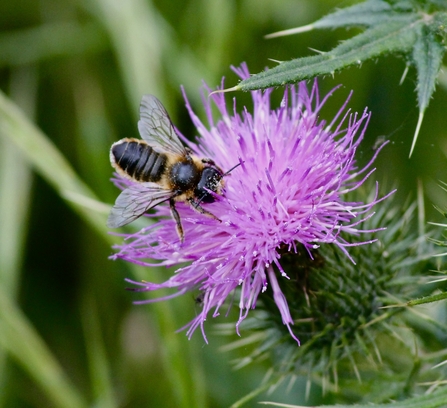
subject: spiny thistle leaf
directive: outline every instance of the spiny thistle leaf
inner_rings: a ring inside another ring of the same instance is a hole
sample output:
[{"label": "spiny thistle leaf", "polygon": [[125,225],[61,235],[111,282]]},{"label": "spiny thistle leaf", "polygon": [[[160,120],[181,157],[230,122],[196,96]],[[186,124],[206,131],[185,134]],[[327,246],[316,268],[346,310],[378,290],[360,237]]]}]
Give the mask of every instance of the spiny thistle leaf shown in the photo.
[{"label": "spiny thistle leaf", "polygon": [[329,52],[319,55],[301,58],[281,63],[276,67],[260,73],[240,82],[234,89],[245,91],[260,89],[292,83],[322,75],[333,74],[334,72],[355,64],[360,64],[364,61],[384,54],[388,52],[408,52],[413,46],[416,40],[414,28],[422,23],[411,15],[404,18],[383,22],[371,28],[349,40],[345,41]]},{"label": "spiny thistle leaf", "polygon": [[[321,408],[442,408],[446,406],[447,396],[447,387],[431,394],[410,398],[404,401],[392,402],[384,404],[363,404],[345,405],[347,404],[327,405],[321,406]],[[292,405],[284,404],[280,404],[272,402],[262,402],[259,404],[276,407],[291,408],[306,408],[303,406]]]},{"label": "spiny thistle leaf", "polygon": [[[412,58],[418,73],[418,81],[417,88],[420,117],[422,117],[428,105],[431,96],[435,89],[435,84],[442,62],[445,51],[445,47],[442,43],[442,39],[428,26],[419,26],[419,30],[413,50]],[[414,149],[420,127],[419,122],[415,133],[410,151],[410,157]]]},{"label": "spiny thistle leaf", "polygon": [[[431,242],[432,242],[437,245],[442,247],[446,247],[447,245],[447,240],[442,240],[433,238],[429,238]],[[444,217],[447,218],[447,210],[436,206],[433,207]],[[447,224],[440,223],[430,222],[431,225],[437,226],[445,228],[446,233],[447,231]],[[447,192],[447,183],[440,181],[440,188],[445,191]],[[439,256],[446,255],[444,254],[440,254]],[[446,237],[446,235],[444,232],[444,237]]]},{"label": "spiny thistle leaf", "polygon": [[442,181],[440,181],[441,185],[440,184],[441,189],[442,189],[447,192],[447,183]]},{"label": "spiny thistle leaf", "polygon": [[438,294],[426,296],[421,298],[412,300],[407,302],[406,305],[411,306],[419,305],[438,301],[447,299],[447,292],[443,292]]},{"label": "spiny thistle leaf", "polygon": [[368,0],[363,3],[339,10],[309,25],[295,29],[287,30],[267,36],[269,38],[309,31],[315,29],[347,27],[354,26],[367,28],[364,32],[340,44],[330,51],[316,56],[299,58],[281,63],[275,67],[244,80],[228,91],[240,90],[246,91],[284,85],[308,79],[321,75],[333,75],[335,72],[354,65],[359,65],[365,61],[389,53],[398,53],[406,55],[410,65],[414,65],[418,73],[417,91],[418,95],[419,117],[410,152],[412,154],[427,106],[435,88],[435,84],[446,49],[445,42],[447,30],[447,2],[440,1],[418,2],[407,0],[395,2],[379,0]]},{"label": "spiny thistle leaf", "polygon": [[[328,28],[343,27],[355,25],[359,25],[372,26],[380,22],[383,22],[384,18],[388,18],[393,11],[391,7],[387,2],[380,0],[373,0],[357,4],[347,8],[338,10],[322,18],[315,23],[315,28]],[[395,13],[397,18],[399,13]]]},{"label": "spiny thistle leaf", "polygon": [[425,110],[429,103],[429,99],[435,88],[435,83],[437,75],[440,69],[445,51],[445,47],[442,43],[442,39],[432,30],[427,26],[420,26],[412,57],[418,71],[418,100],[420,109]]},{"label": "spiny thistle leaf", "polygon": [[266,38],[271,38],[305,32],[314,29],[335,28],[355,26],[364,26],[369,27],[381,22],[393,15],[396,19],[400,16],[399,13],[394,12],[390,5],[386,2],[381,0],[371,0],[336,11],[322,18],[311,24],[304,26],[267,35]]}]

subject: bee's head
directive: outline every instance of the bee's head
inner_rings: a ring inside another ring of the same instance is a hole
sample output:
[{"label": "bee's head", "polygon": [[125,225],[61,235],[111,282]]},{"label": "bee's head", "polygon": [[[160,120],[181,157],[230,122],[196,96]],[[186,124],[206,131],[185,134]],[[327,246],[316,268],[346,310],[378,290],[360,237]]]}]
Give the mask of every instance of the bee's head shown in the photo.
[{"label": "bee's head", "polygon": [[195,195],[199,200],[199,202],[211,203],[215,201],[215,197],[211,192],[215,193],[220,194],[223,187],[223,177],[229,174],[233,170],[242,163],[239,163],[231,168],[230,170],[224,173],[211,161],[211,165],[204,168],[202,172],[201,178],[195,190]]},{"label": "bee's head", "polygon": [[195,196],[198,198],[199,202],[211,203],[216,200],[211,192],[220,194],[221,191],[223,174],[217,167],[213,166],[209,166],[204,168],[202,172],[201,178],[195,190]]}]

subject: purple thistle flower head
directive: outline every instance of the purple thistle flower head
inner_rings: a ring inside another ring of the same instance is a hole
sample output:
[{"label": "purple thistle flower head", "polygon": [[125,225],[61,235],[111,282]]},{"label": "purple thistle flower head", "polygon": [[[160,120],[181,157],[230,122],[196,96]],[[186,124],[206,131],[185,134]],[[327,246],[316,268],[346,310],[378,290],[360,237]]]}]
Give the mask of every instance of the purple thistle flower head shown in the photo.
[{"label": "purple thistle flower head", "polygon": [[[304,82],[295,87],[286,89],[280,108],[272,109],[270,105],[271,90],[252,92],[254,107],[252,114],[246,108],[238,115],[235,100],[233,111],[228,111],[223,94],[219,93],[203,98],[209,124],[205,126],[194,113],[186,97],[186,107],[200,135],[195,144],[181,137],[196,156],[211,158],[224,172],[240,163],[232,172],[224,177],[224,190],[222,195],[215,195],[215,202],[202,206],[216,216],[219,220],[195,212],[187,205],[180,202],[177,206],[184,227],[185,240],[181,244],[167,204],[158,205],[148,217],[156,219],[152,225],[128,236],[113,257],[148,266],[187,264],[181,267],[166,281],[161,283],[133,282],[143,291],[151,291],[163,288],[176,288],[173,297],[192,290],[201,290],[201,313],[186,326],[188,337],[200,326],[205,340],[204,323],[208,315],[217,316],[227,297],[236,291],[240,313],[236,328],[239,335],[239,324],[256,305],[258,297],[270,285],[283,322],[297,341],[291,327],[294,322],[278,281],[289,277],[281,265],[281,254],[287,252],[293,254],[304,247],[312,260],[312,252],[322,244],[333,244],[340,248],[352,262],[346,247],[373,242],[348,243],[341,235],[357,235],[365,231],[358,226],[372,215],[371,208],[382,199],[377,199],[377,184],[375,199],[369,203],[343,201],[344,195],[360,186],[374,170],[370,168],[379,150],[365,168],[357,170],[354,156],[371,115],[365,110],[360,116],[345,110],[349,98],[329,125],[318,119],[319,111],[333,91],[320,101],[316,81],[309,92]],[[243,80],[250,75],[245,64],[234,70]],[[211,111],[211,100],[219,110],[221,118],[215,123]],[[121,187],[129,186],[130,180],[118,179],[116,183]]]}]

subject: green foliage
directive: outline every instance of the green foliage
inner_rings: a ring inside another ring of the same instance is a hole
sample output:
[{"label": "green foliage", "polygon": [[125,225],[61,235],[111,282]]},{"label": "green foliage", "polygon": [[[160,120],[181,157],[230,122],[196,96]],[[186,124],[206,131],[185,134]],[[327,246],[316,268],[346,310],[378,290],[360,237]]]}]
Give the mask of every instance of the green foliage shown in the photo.
[{"label": "green foliage", "polygon": [[[38,0],[0,3],[0,407],[119,407],[132,406],[227,407],[246,394],[246,406],[266,398],[264,393],[276,387],[279,379],[269,382],[270,362],[265,359],[268,343],[277,344],[278,337],[267,338],[259,348],[253,349],[252,337],[242,331],[245,347],[231,352],[231,358],[257,359],[257,363],[233,372],[227,355],[220,352],[219,346],[234,346],[214,333],[212,320],[206,323],[210,345],[206,346],[198,332],[191,341],[176,331],[193,317],[197,307],[192,297],[142,306],[131,305],[138,295],[125,291],[125,276],[140,280],[162,281],[171,270],[133,268],[107,259],[117,238],[105,229],[107,211],[118,193],[109,180],[112,173],[108,158],[109,146],[121,137],[138,137],[136,122],[141,94],[154,93],[164,102],[179,129],[187,136],[195,137],[181,97],[180,84],[184,86],[193,106],[201,113],[199,87],[203,79],[212,87],[219,86],[222,76],[227,76],[227,84],[236,79],[228,67],[246,60],[252,72],[262,71],[268,58],[287,59],[306,51],[307,44],[321,49],[345,39],[340,31],[313,33],[298,44],[285,38],[278,42],[262,40],[264,35],[292,24],[315,20],[340,3],[336,0],[304,0],[297,3],[280,0],[192,0],[173,2],[157,0]],[[408,123],[402,119],[412,108],[412,84],[393,89],[402,62],[390,59],[367,65],[344,76],[322,78],[318,84],[326,91],[341,81],[348,90],[355,88],[352,109],[361,112],[367,105],[374,113],[357,159],[362,163],[379,136],[392,141],[377,160],[377,180],[388,179],[399,186],[400,200],[414,190],[416,177],[425,183],[430,201],[442,208],[446,198],[429,188],[432,177],[442,178],[447,170],[445,155],[439,147],[445,140],[445,94],[438,93],[441,103],[431,105],[431,126],[410,164],[407,160],[403,139]],[[421,73],[422,102],[429,103],[445,34],[444,0],[425,2],[427,21],[416,18],[418,49],[414,58],[411,46],[406,54]],[[405,20],[415,15],[419,2],[410,9],[397,8],[405,2],[386,3],[377,1],[335,12],[318,21],[319,28],[347,27],[359,23],[368,31],[383,21],[383,13],[389,13],[398,28],[400,14]],[[328,383],[325,398],[321,394],[322,376],[297,376],[295,384],[280,388],[268,398],[295,404],[337,403],[345,401],[350,389],[371,396],[371,390],[346,379],[338,394]],[[447,357],[438,333],[433,333],[433,321],[410,318],[404,323],[426,336],[424,348],[434,364]],[[388,356],[387,361],[401,366],[402,380],[392,373],[389,378],[400,386],[418,364],[406,348],[399,354]],[[372,313],[402,315],[420,311],[420,306],[376,310]],[[390,305],[437,295],[427,290],[389,301]],[[328,121],[337,112],[340,104],[328,102],[320,115]],[[410,31],[404,27],[395,35],[406,44],[414,40]],[[426,313],[430,318],[442,322],[442,302],[433,303],[440,308]],[[335,62],[353,55],[341,44]],[[218,319],[230,322],[232,334],[237,312]],[[321,331],[309,346],[321,344],[326,330]],[[428,219],[436,221],[437,213],[427,205]],[[358,322],[352,314],[345,322],[353,328]],[[239,94],[238,106],[244,105],[245,94]],[[367,361],[358,370],[369,373]],[[434,59],[424,60],[424,53],[433,53]],[[363,48],[375,51],[367,39]],[[343,366],[352,375],[350,360]],[[361,357],[363,347],[358,341],[357,353]],[[361,6],[377,8],[365,13]],[[257,388],[266,372],[264,387]],[[420,385],[420,391],[435,385]],[[378,374],[370,369],[371,378]]]},{"label": "green foliage", "polygon": [[[349,262],[337,247],[326,244],[313,252],[311,260],[305,251],[299,250],[297,254],[287,253],[280,260],[290,279],[280,282],[295,323],[293,331],[303,344],[297,347],[278,315],[271,295],[262,297],[261,304],[243,326],[259,335],[251,339],[256,345],[252,354],[240,360],[239,367],[268,357],[272,361],[275,373],[269,383],[270,386],[302,374],[320,384],[327,393],[338,392],[344,396],[346,402],[371,402],[385,404],[391,400],[403,400],[399,406],[439,407],[440,396],[420,397],[413,401],[408,398],[418,392],[421,382],[433,384],[446,375],[445,368],[442,364],[434,371],[432,357],[426,358],[426,338],[432,338],[440,351],[447,336],[446,322],[435,322],[427,316],[412,313],[410,307],[447,298],[436,292],[443,283],[430,284],[424,271],[430,269],[436,248],[425,241],[418,244],[413,233],[415,204],[400,209],[388,199],[364,227],[369,230],[387,226],[385,231],[361,237],[367,241],[377,235],[378,241],[372,244],[349,247],[349,252],[356,264]],[[445,350],[438,357],[438,363],[447,357]],[[428,293],[417,301],[409,299]],[[365,201],[365,197],[355,196],[354,200]],[[358,381],[357,389],[352,387]],[[439,395],[445,395],[445,389]],[[423,325],[425,330],[418,330]]]},{"label": "green foliage", "polygon": [[[367,408],[371,407],[382,408],[441,408],[445,406],[447,398],[447,388],[443,389],[428,395],[410,398],[405,401],[393,402],[382,404],[377,404],[373,405],[369,404],[349,404],[325,405],[321,408]],[[266,402],[260,404],[275,407],[292,408],[304,408],[303,406],[279,404]]]},{"label": "green foliage", "polygon": [[[418,103],[421,121],[430,99],[435,89],[435,85],[446,49],[445,41],[447,32],[447,4],[440,2],[431,2],[406,0],[396,2],[381,0],[368,0],[353,6],[339,10],[303,28],[277,33],[283,35],[317,29],[347,27],[365,27],[365,31],[343,42],[331,50],[312,57],[304,57],[281,63],[276,67],[260,73],[240,82],[236,87],[229,89],[245,91],[289,84],[323,75],[332,75],[338,71],[354,65],[360,65],[365,61],[390,53],[407,55],[408,64],[416,66],[418,76],[417,85]],[[410,157],[416,142],[420,126],[419,122],[410,151]]]},{"label": "green foliage", "polygon": [[47,394],[49,399],[57,406],[72,408],[81,408],[89,406],[80,394],[67,379],[64,371],[40,337],[22,314],[12,302],[4,291],[0,289],[0,331],[1,329],[0,343],[1,347],[6,351],[28,371],[31,376],[34,377]]}]

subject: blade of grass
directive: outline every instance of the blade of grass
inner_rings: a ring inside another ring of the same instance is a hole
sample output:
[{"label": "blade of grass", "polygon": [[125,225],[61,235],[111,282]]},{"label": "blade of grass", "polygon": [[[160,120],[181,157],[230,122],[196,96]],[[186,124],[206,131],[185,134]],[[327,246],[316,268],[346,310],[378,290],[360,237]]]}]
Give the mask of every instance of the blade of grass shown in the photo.
[{"label": "blade of grass", "polygon": [[90,377],[90,382],[95,403],[93,404],[97,408],[112,408],[120,406],[116,400],[110,376],[111,371],[108,362],[103,340],[101,337],[100,322],[96,303],[93,295],[90,292],[86,294],[82,303],[82,320],[84,331],[86,347],[89,365]]},{"label": "blade of grass", "polygon": [[87,23],[82,25],[76,22],[46,23],[45,24],[35,27],[3,33],[0,37],[0,66],[26,65],[56,57],[61,57],[69,55],[101,51],[107,47],[107,41],[105,33],[98,24]]},{"label": "blade of grass", "polygon": [[166,101],[165,91],[161,85],[163,83],[164,71],[161,65],[161,49],[165,47],[166,36],[163,35],[163,25],[164,21],[160,14],[152,7],[151,2],[140,0],[117,1],[111,0],[96,0],[92,2],[80,2],[105,25],[110,37],[126,88],[130,105],[135,107],[134,111],[136,115],[139,110],[136,109],[142,95],[148,93],[156,94],[162,101]]},{"label": "blade of grass", "polygon": [[[443,388],[433,393],[414,397],[401,401],[396,401],[389,403],[370,405],[372,404],[356,404],[330,405],[318,406],[322,408],[366,408],[370,407],[383,408],[442,408],[446,406],[447,396],[447,387],[443,387]],[[284,404],[267,401],[263,402],[259,404],[275,407],[292,408],[307,408],[303,406]]]},{"label": "blade of grass", "polygon": [[[199,345],[193,341],[186,340],[187,337],[176,331],[184,324],[179,322],[178,315],[191,304],[190,299],[184,297],[178,300],[178,305],[176,309],[168,302],[161,302],[153,303],[149,306],[156,311],[155,316],[157,318],[163,340],[163,361],[165,370],[172,386],[172,391],[176,397],[178,407],[191,408],[195,407],[200,408],[206,407],[206,394],[204,384],[205,383],[201,361],[201,354],[197,352]],[[150,272],[145,268],[131,264],[132,275],[141,281],[147,281],[149,272],[156,281],[163,280],[162,272],[167,272],[159,269],[151,268]],[[161,297],[168,294],[168,291],[161,291],[156,295]],[[158,278],[153,276],[157,274]]]},{"label": "blade of grass", "polygon": [[0,279],[1,285],[11,293],[15,293],[16,291],[23,247],[23,243],[26,235],[27,219],[31,186],[31,175],[30,168],[17,147],[8,140],[0,140],[0,226]]},{"label": "blade of grass", "polygon": [[[105,214],[91,210],[91,203],[97,203],[97,198],[77,175],[64,157],[49,139],[25,117],[26,116],[0,91],[0,136],[9,138],[24,152],[27,159],[49,184],[53,186],[58,193],[83,219],[109,243],[116,243],[116,238],[108,234],[105,223]],[[162,302],[154,305],[161,333],[166,342],[164,362],[167,371],[170,375],[173,392],[177,395],[179,407],[200,407],[205,399],[202,388],[194,386],[196,380],[194,375],[201,372],[200,361],[189,359],[182,347],[179,334],[175,332],[180,326],[176,320],[177,314],[169,302]],[[142,270],[134,267],[135,275],[140,280],[156,279],[158,271],[154,268]],[[97,208],[101,208],[102,203],[98,202]]]},{"label": "blade of grass", "polygon": [[[4,288],[10,293],[15,293],[16,289],[21,262],[21,255],[26,231],[31,183],[31,168],[19,150],[10,140],[1,139],[0,158],[0,223],[1,227],[0,232],[0,280]],[[37,72],[32,68],[11,71],[11,94],[13,99],[17,100],[20,105],[25,106],[29,117],[33,117],[35,108],[35,98],[37,87]]]},{"label": "blade of grass", "polygon": [[[10,141],[3,138],[0,142],[0,226],[0,281],[2,286],[12,298],[16,297],[22,262],[24,244],[26,236],[32,177],[30,167],[17,147]],[[34,67],[11,70],[11,96],[25,107],[29,116],[34,117],[37,83],[37,72]],[[4,389],[8,379],[7,360],[5,351],[0,349],[0,389]],[[0,393],[0,407],[4,406],[5,393]]]},{"label": "blade of grass", "polygon": [[[125,84],[130,105],[136,107],[133,111],[137,114],[136,104],[140,101],[141,95],[149,92],[157,95],[163,102],[172,115],[173,111],[164,89],[161,85],[164,81],[165,71],[177,66],[179,61],[169,64],[168,69],[163,66],[163,50],[167,50],[168,58],[170,52],[176,52],[178,48],[173,39],[173,32],[161,15],[150,2],[141,0],[129,0],[125,2],[118,2],[111,0],[97,0],[93,3],[82,2],[83,6],[103,22],[109,33]],[[165,343],[163,349],[167,352],[164,356],[164,366],[172,385],[172,389],[178,401],[178,406],[189,407],[204,406],[205,396],[203,388],[197,387],[196,383],[200,380],[201,367],[200,360],[188,358],[188,354],[183,349],[181,340],[175,331],[182,325],[178,323],[178,312],[166,302],[151,305],[156,311],[159,326]],[[184,71],[183,66],[201,67],[184,48],[181,53],[182,59],[182,69],[175,69],[177,74]],[[134,275],[141,280],[148,280],[148,275],[154,277],[162,271],[153,269],[149,270],[133,267]]]},{"label": "blade of grass", "polygon": [[[94,184],[98,185],[109,177],[111,170],[109,164],[105,170],[98,164],[97,151],[107,151],[109,146],[107,141],[113,126],[107,120],[106,112],[103,106],[103,96],[101,88],[89,76],[87,69],[79,77],[74,88],[77,123],[82,124],[79,129],[80,137],[76,138],[77,148],[83,154],[79,154],[78,165],[92,178]],[[181,325],[178,310],[174,305],[160,303],[146,307],[145,311],[150,312],[157,311],[156,316],[163,335],[163,351],[167,350],[163,357],[164,367],[172,385],[173,391],[178,401],[185,401],[184,406],[205,406],[203,385],[204,381],[196,381],[201,374],[200,358],[191,359],[190,354],[185,351],[185,342],[192,351],[195,347],[176,331]],[[85,328],[87,349],[93,349],[88,352],[93,391],[97,388],[96,396],[98,403],[107,406],[112,406],[112,391],[107,389],[111,384],[103,383],[111,375],[107,373],[108,365],[103,351],[95,349],[103,347],[100,338],[100,333],[95,334],[95,325],[90,318],[84,324]],[[163,280],[164,271],[154,268],[149,269],[135,267],[132,274],[142,280],[153,279],[157,281]],[[92,168],[96,168],[95,175],[88,174]],[[185,309],[189,306],[185,298]],[[104,397],[100,391],[105,388]],[[109,398],[104,399],[109,391]],[[89,327],[93,327],[91,334]],[[94,300],[88,300],[91,304]]]},{"label": "blade of grass", "polygon": [[62,368],[39,335],[31,325],[23,314],[16,306],[4,290],[0,286],[0,346],[6,350],[30,375],[44,391],[49,399],[53,402],[55,406],[63,408],[77,408],[88,407],[87,403],[67,378]]},{"label": "blade of grass", "polygon": [[[47,137],[30,122],[21,110],[0,92],[0,135],[5,143],[13,144],[20,151],[22,155],[59,193],[101,236],[109,242],[113,242],[113,238],[107,234],[105,226],[105,215],[95,212],[73,200],[71,196],[77,196],[79,201],[91,200],[97,202],[95,196],[89,189],[77,176],[69,164]],[[4,295],[0,321],[3,348],[15,358],[44,390],[50,399],[62,407],[81,407],[86,405],[81,396],[69,385],[61,368],[38,334],[17,307]]]},{"label": "blade of grass", "polygon": [[20,109],[7,98],[4,94],[0,91],[0,136],[9,139],[20,149],[28,161],[35,169],[49,184],[53,186],[60,196],[66,200],[69,205],[109,243],[115,242],[114,238],[108,234],[105,225],[106,215],[98,212],[92,212],[90,208],[80,205],[79,201],[73,201],[71,197],[85,197],[90,200],[97,201],[96,197],[89,188],[77,175],[68,162],[49,139],[36,127],[30,122]]},{"label": "blade of grass", "polygon": [[[118,2],[111,0],[95,0],[95,2],[87,2],[80,0],[81,5],[103,23],[108,31],[120,68],[127,92],[128,99],[137,120],[138,104],[142,95],[148,93],[155,94],[164,104],[172,117],[176,117],[172,100],[166,92],[166,88],[160,84],[170,84],[179,91],[179,84],[183,84],[186,89],[199,87],[203,79],[215,81],[215,75],[221,76],[217,71],[217,65],[210,70],[208,64],[203,64],[203,57],[196,55],[182,40],[176,41],[175,31],[149,1],[137,0],[131,0],[124,2]],[[190,95],[190,99],[196,103],[201,103],[200,95],[195,93]],[[219,27],[224,23],[220,22]]]}]

